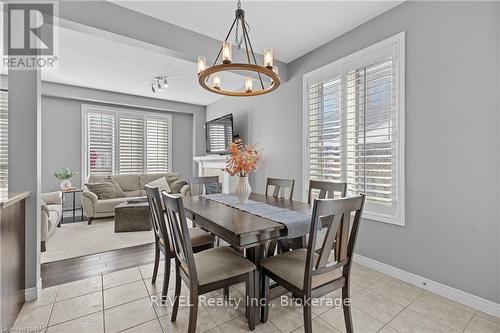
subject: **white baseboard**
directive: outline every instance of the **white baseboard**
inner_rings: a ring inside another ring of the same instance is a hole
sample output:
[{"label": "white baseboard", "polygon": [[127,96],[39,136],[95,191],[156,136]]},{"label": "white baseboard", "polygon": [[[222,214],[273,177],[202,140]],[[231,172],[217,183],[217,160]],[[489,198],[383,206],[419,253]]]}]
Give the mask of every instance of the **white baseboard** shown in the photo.
[{"label": "white baseboard", "polygon": [[500,318],[500,304],[482,298],[454,288],[403,270],[369,258],[358,254],[354,254],[354,262],[358,263],[385,274],[434,293],[473,308],[494,316]]},{"label": "white baseboard", "polygon": [[29,288],[25,289],[25,302],[28,302],[36,300],[38,297],[42,288],[42,279],[40,278],[36,287]]}]

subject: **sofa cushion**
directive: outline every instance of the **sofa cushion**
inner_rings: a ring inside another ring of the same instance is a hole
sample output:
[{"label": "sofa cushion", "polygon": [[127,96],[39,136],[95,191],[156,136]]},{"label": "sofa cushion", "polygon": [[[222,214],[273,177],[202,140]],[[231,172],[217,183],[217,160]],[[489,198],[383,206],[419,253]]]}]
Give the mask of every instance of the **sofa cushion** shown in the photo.
[{"label": "sofa cushion", "polygon": [[87,182],[90,183],[100,183],[105,181],[106,177],[110,177],[108,174],[108,176],[90,175]]},{"label": "sofa cushion", "polygon": [[141,190],[135,190],[133,191],[124,191],[125,197],[127,198],[134,197],[138,197],[142,196],[141,194]]},{"label": "sofa cushion", "polygon": [[123,198],[116,198],[104,200],[99,200],[96,204],[95,202],[94,208],[97,213],[113,213],[114,215],[114,209],[116,206],[133,198],[136,199],[140,197],[125,197]]},{"label": "sofa cushion", "polygon": [[108,177],[116,181],[116,182],[123,192],[126,197],[145,196],[144,188],[146,184],[162,177],[165,177],[172,193],[179,193],[182,187],[188,183],[180,179],[180,173],[167,172],[169,173],[145,174],[114,175],[106,176],[90,175],[88,182],[91,183],[100,183],[105,182],[106,178]]},{"label": "sofa cushion", "polygon": [[151,182],[147,183],[147,186],[153,187],[157,187],[159,190],[161,192],[166,191],[164,192],[170,193],[171,191],[168,183],[166,177],[162,177]]},{"label": "sofa cushion", "polygon": [[136,191],[140,189],[140,186],[139,181],[140,175],[138,174],[130,174],[128,175],[113,175],[111,178],[115,180],[116,182],[124,192],[129,191]]},{"label": "sofa cushion", "polygon": [[168,183],[169,183],[179,178],[179,174],[177,173],[158,173],[156,174],[141,174],[140,177],[140,189],[144,189],[147,184],[151,182],[160,178],[164,177],[166,178]]},{"label": "sofa cushion", "polygon": [[116,198],[117,196],[116,190],[113,184],[108,182],[104,182],[100,183],[89,183],[85,184],[85,185],[90,191],[94,193],[98,196],[99,200],[102,200]]},{"label": "sofa cushion", "polygon": [[116,198],[125,197],[125,195],[119,184],[110,176],[109,176],[105,178],[105,182],[108,182],[112,184],[116,192]]},{"label": "sofa cushion", "polygon": [[47,236],[50,236],[55,229],[60,219],[60,218],[57,212],[55,211],[50,211],[49,216],[48,214]]},{"label": "sofa cushion", "polygon": [[178,179],[169,184],[169,185],[171,192],[172,193],[177,194],[175,193],[180,193],[181,188],[182,188],[188,183],[180,179]]}]

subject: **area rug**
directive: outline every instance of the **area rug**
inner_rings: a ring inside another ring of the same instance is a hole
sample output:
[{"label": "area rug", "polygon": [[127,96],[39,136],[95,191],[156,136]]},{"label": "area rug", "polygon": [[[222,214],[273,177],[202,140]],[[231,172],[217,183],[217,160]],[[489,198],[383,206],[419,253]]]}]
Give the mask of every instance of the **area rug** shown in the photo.
[{"label": "area rug", "polygon": [[148,231],[126,232],[114,233],[114,219],[103,219],[101,220],[94,220],[90,226],[85,222],[71,223],[63,224],[55,230],[46,243],[47,251],[41,253],[41,263],[45,263],[87,255],[99,253],[122,248],[150,243],[154,242],[153,231]]}]

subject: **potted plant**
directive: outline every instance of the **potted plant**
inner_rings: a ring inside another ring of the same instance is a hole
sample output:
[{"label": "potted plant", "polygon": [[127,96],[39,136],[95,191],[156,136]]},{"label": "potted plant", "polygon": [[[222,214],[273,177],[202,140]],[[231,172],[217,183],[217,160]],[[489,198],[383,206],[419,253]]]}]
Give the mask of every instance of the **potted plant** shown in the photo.
[{"label": "potted plant", "polygon": [[61,190],[65,190],[72,187],[72,185],[70,179],[74,176],[78,174],[78,173],[69,168],[62,168],[62,169],[54,173],[54,176],[61,181],[61,185],[60,186]]},{"label": "potted plant", "polygon": [[237,195],[239,202],[243,204],[248,202],[248,199],[251,192],[251,188],[248,181],[248,175],[251,171],[255,171],[262,163],[262,155],[260,150],[254,145],[244,145],[241,139],[238,139],[231,143],[230,142],[228,149],[229,155],[226,161],[226,171],[232,176],[238,176],[238,182],[235,189],[235,194]]}]

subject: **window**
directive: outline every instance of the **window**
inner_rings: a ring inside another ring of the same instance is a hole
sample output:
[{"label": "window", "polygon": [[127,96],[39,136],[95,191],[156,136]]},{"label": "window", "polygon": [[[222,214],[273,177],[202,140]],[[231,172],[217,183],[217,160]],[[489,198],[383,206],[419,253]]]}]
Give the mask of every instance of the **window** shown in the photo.
[{"label": "window", "polygon": [[305,192],[310,179],[348,182],[348,194],[366,193],[367,197],[364,214],[365,218],[404,225],[404,32],[305,75],[304,76],[304,185]]},{"label": "window", "polygon": [[127,174],[142,173],[144,168],[143,166],[144,156],[144,121],[143,117],[136,117],[124,115],[125,116],[119,115],[119,174]]},{"label": "window", "polygon": [[147,148],[146,146],[147,156],[146,162],[147,164],[147,173],[160,173],[168,171],[169,161],[169,148],[168,150],[170,139],[170,121],[162,117],[155,117],[153,116],[148,118],[146,123],[147,129],[146,128]]},{"label": "window", "polygon": [[101,175],[106,174],[113,174],[115,163],[114,155],[115,149],[115,119],[113,114],[92,111],[87,114],[86,121],[86,136],[87,166],[86,164],[87,175],[92,174],[97,174]]},{"label": "window", "polygon": [[0,189],[5,191],[8,187],[8,92],[4,90],[0,90]]},{"label": "window", "polygon": [[85,181],[92,174],[99,175],[145,173],[154,173],[169,172],[171,165],[171,116],[158,114],[88,105],[82,105],[84,140],[85,141],[83,175]]}]

